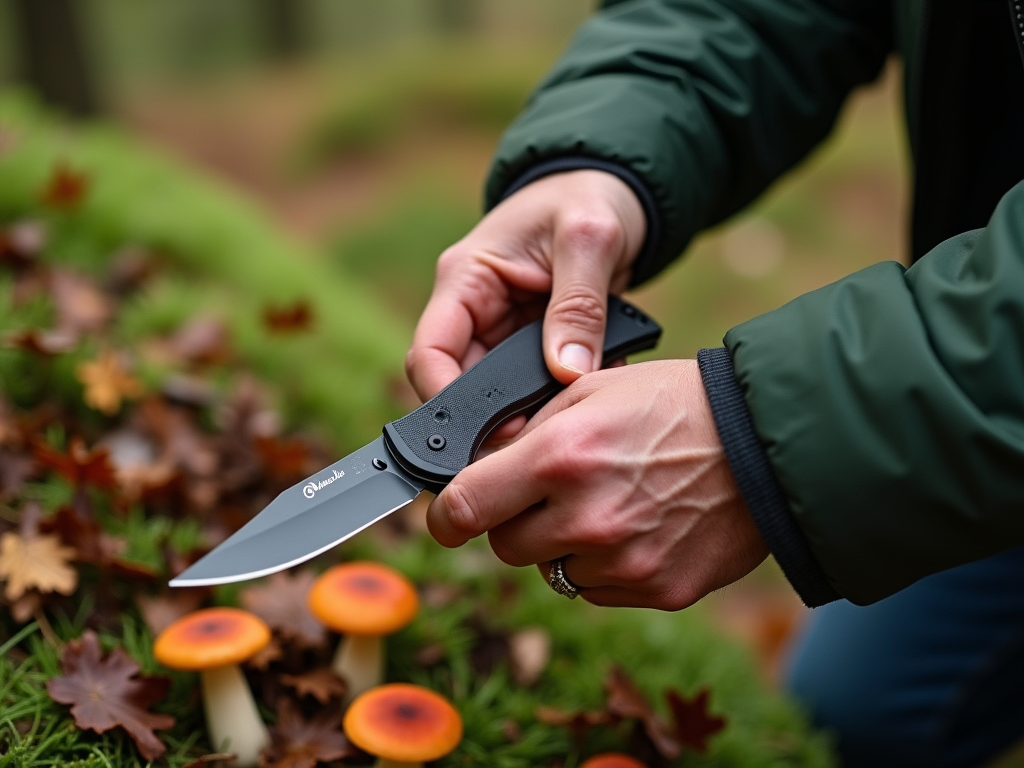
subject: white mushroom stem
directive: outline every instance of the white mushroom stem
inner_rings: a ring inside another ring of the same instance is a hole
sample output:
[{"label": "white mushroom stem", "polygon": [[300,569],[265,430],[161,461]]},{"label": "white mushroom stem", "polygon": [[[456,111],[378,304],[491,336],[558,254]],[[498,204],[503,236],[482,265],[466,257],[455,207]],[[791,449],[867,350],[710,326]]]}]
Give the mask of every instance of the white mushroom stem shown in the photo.
[{"label": "white mushroom stem", "polygon": [[348,685],[345,698],[348,703],[361,693],[382,683],[384,675],[385,654],[383,640],[380,636],[347,634],[340,642],[333,661],[332,668]]},{"label": "white mushroom stem", "polygon": [[204,708],[210,738],[214,751],[238,755],[234,764],[239,768],[252,768],[258,765],[260,751],[270,743],[269,733],[262,720],[248,684],[238,665],[233,664],[202,670],[201,674]]}]

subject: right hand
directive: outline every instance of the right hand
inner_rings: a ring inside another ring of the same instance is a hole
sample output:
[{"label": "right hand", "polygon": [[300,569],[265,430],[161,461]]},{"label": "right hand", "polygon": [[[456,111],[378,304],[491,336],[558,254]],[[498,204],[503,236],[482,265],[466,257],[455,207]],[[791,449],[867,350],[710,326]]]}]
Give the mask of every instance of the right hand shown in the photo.
[{"label": "right hand", "polygon": [[640,202],[630,188],[614,174],[590,169],[553,174],[531,183],[495,207],[464,238],[446,250],[438,260],[434,289],[418,323],[406,362],[407,375],[418,394],[425,402],[518,328],[544,315],[543,341],[545,360],[554,378],[567,385],[583,374],[600,368],[608,294],[621,292],[628,284],[631,267],[646,235],[646,221]]}]

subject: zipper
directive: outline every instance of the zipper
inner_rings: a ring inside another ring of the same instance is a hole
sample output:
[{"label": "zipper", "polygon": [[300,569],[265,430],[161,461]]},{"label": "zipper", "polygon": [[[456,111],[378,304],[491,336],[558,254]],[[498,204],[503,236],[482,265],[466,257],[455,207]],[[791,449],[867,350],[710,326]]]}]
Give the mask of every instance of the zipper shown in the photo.
[{"label": "zipper", "polygon": [[1022,64],[1024,64],[1024,1],[1020,0],[1009,0],[1009,6],[1019,52],[1021,53]]}]

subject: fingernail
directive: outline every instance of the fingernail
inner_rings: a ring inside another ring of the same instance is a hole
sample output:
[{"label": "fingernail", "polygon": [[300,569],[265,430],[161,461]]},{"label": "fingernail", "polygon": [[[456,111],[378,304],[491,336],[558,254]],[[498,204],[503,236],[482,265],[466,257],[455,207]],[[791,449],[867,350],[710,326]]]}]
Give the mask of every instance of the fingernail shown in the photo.
[{"label": "fingernail", "polygon": [[560,364],[564,367],[582,374],[590,372],[593,367],[593,356],[590,350],[581,344],[573,343],[568,343],[561,348],[558,359]]}]

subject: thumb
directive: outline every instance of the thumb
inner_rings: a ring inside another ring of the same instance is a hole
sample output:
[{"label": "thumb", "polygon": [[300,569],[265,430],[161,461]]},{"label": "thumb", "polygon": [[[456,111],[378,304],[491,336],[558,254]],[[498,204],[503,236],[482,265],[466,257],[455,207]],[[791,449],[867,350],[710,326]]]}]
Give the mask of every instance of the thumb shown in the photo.
[{"label": "thumb", "polygon": [[555,253],[551,297],[546,311],[543,331],[545,358],[551,374],[563,384],[570,383],[582,375],[600,368],[607,314],[607,298],[615,261],[613,254],[622,248],[622,233],[617,227],[591,222],[569,226],[557,233],[553,244]]}]

